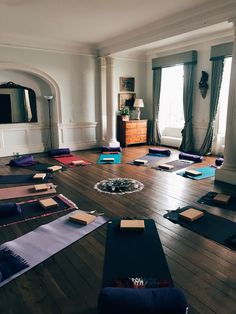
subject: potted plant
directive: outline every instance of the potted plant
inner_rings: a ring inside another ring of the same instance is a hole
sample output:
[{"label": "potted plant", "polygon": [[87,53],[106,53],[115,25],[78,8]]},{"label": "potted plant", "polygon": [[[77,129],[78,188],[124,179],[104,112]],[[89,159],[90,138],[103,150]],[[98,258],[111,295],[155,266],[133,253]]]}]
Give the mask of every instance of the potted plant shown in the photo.
[{"label": "potted plant", "polygon": [[119,110],[119,112],[122,118],[122,121],[129,121],[129,116],[130,112],[129,107],[125,107],[127,106],[123,107]]}]

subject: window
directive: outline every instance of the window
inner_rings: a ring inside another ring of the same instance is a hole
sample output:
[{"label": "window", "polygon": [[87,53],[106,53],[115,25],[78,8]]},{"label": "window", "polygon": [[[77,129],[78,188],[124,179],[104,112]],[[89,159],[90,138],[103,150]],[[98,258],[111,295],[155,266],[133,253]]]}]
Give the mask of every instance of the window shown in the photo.
[{"label": "window", "polygon": [[224,59],[224,66],[222,80],[219,98],[217,116],[216,115],[215,126],[215,136],[213,144],[213,153],[217,154],[223,154],[225,138],[226,126],[227,111],[228,103],[229,88],[230,80],[231,67],[232,61],[232,57],[229,57]]},{"label": "window", "polygon": [[162,75],[161,86],[160,99],[159,122],[159,126],[161,135],[166,128],[174,128],[183,129],[184,124],[183,103],[183,77],[184,79],[183,65],[178,65],[176,66],[168,67],[162,69]]}]

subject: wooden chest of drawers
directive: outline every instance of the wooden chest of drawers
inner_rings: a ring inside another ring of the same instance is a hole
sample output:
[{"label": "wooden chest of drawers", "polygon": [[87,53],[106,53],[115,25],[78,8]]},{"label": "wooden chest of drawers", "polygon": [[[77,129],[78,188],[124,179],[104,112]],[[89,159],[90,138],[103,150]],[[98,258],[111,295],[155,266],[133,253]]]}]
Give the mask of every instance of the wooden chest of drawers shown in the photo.
[{"label": "wooden chest of drawers", "polygon": [[122,121],[120,116],[119,118],[118,116],[117,125],[117,137],[119,142],[122,147],[127,147],[125,146],[133,144],[146,143],[147,141],[147,120],[138,120]]}]

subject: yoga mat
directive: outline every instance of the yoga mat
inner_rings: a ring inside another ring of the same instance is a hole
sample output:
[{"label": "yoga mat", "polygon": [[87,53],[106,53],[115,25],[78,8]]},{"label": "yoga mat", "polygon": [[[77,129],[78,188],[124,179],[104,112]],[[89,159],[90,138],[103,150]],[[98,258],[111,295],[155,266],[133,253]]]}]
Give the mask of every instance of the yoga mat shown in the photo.
[{"label": "yoga mat", "polygon": [[131,277],[148,277],[156,280],[161,285],[172,286],[172,280],[159,237],[154,221],[150,219],[145,219],[145,229],[142,231],[128,230],[130,231],[121,231],[119,227],[120,219],[116,219],[108,223],[105,257],[103,275],[103,287],[109,287],[114,286],[114,281],[119,280],[123,281]]},{"label": "yoga mat", "polygon": [[[119,154],[100,154],[99,158],[97,162],[97,164],[120,164],[121,162],[122,155],[121,153]],[[107,161],[103,162],[102,159],[105,158],[114,158],[114,162],[105,162]]]},{"label": "yoga mat", "polygon": [[[51,208],[45,209],[39,204],[39,199],[36,199],[17,203],[20,207],[21,211],[22,212],[18,214],[13,216],[3,217],[0,218],[0,227],[4,227],[10,225],[38,218],[47,216],[56,213],[63,211],[71,210],[71,209],[75,208],[75,205],[64,196],[61,194],[52,197],[58,204],[59,206]],[[44,198],[39,198],[42,199]]]},{"label": "yoga mat", "polygon": [[53,166],[54,166],[54,164],[42,163],[37,163],[37,164],[30,166],[24,167],[26,168],[34,171],[43,172],[49,172],[47,168]]},{"label": "yoga mat", "polygon": [[48,190],[44,191],[34,191],[34,185],[20,186],[13,187],[7,188],[1,188],[0,191],[0,200],[11,199],[15,198],[31,196],[31,197],[35,195],[44,195],[56,193],[56,191],[55,186],[51,183],[46,184],[50,187]]},{"label": "yoga mat", "polygon": [[85,162],[81,165],[79,166],[84,166],[92,164],[92,163],[85,159],[79,156],[75,156],[71,155],[72,156],[67,157],[69,156],[57,157],[53,157],[54,159],[63,164],[69,167],[74,167],[79,165],[74,165],[73,166],[72,161],[78,161],[82,160]]},{"label": "yoga mat", "polygon": [[170,162],[164,163],[168,165],[173,165],[174,167],[174,168],[170,170],[166,169],[163,169],[159,168],[159,166],[152,167],[153,169],[163,171],[169,172],[173,172],[187,167],[193,164],[195,162],[183,160],[175,160]]},{"label": "yoga mat", "polygon": [[144,164],[140,164],[140,165],[134,163],[134,160],[126,163],[137,166],[146,166],[146,167],[150,165],[154,164],[160,159],[165,157],[169,157],[161,154],[154,154],[148,153],[150,154],[147,154],[141,157],[134,159],[137,160],[135,159],[147,160],[148,162],[149,163],[142,165]]},{"label": "yoga mat", "polygon": [[206,167],[198,168],[194,168],[192,169],[198,171],[202,173],[203,174],[195,177],[190,175],[186,175],[185,172],[180,172],[175,174],[180,175],[184,177],[196,180],[199,180],[214,176],[215,176],[215,167],[211,167],[210,166]]},{"label": "yoga mat", "polygon": [[[70,222],[68,218],[72,214],[70,213],[62,217],[47,224],[45,224],[26,234],[14,240],[5,243],[0,246],[0,250],[8,249],[25,261],[29,266],[21,271],[17,272],[4,280],[0,282],[0,287],[4,285],[12,280],[45,260],[68,246],[104,224],[108,220],[103,216],[99,216],[91,223],[87,225],[81,225],[77,223]],[[84,212],[79,210],[79,212],[85,213]]]},{"label": "yoga mat", "polygon": [[213,198],[219,193],[215,192],[208,192],[207,194],[201,197],[198,201],[199,203],[204,204],[211,206],[217,207],[229,210],[236,210],[236,197],[231,196],[231,197],[228,203],[226,204],[222,204],[214,201]]},{"label": "yoga mat", "polygon": [[40,180],[33,179],[33,175],[34,177],[35,173],[32,174],[12,175],[0,175],[0,184],[8,184],[25,183],[31,183],[35,182],[35,184],[39,183],[40,182],[48,182],[48,180],[52,178],[48,173],[44,179]]},{"label": "yoga mat", "polygon": [[176,210],[170,211],[163,216],[176,224],[177,223],[184,227],[205,237],[216,242],[228,247],[236,251],[236,248],[231,247],[226,243],[228,238],[229,238],[236,234],[236,223],[232,221],[226,219],[209,213],[206,210],[198,209],[204,212],[204,215],[200,218],[192,222],[179,218],[179,213],[193,206],[187,206],[183,208],[179,208]]}]

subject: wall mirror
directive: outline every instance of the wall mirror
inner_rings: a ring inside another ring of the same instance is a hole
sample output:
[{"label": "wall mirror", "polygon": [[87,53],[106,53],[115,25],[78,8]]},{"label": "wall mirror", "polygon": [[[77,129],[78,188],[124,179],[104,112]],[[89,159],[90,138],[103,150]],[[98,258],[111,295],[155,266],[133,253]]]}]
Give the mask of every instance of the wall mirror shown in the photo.
[{"label": "wall mirror", "polygon": [[0,85],[0,124],[17,123],[28,123],[37,122],[36,97],[35,91],[30,88],[19,85],[12,82],[8,82]]}]

